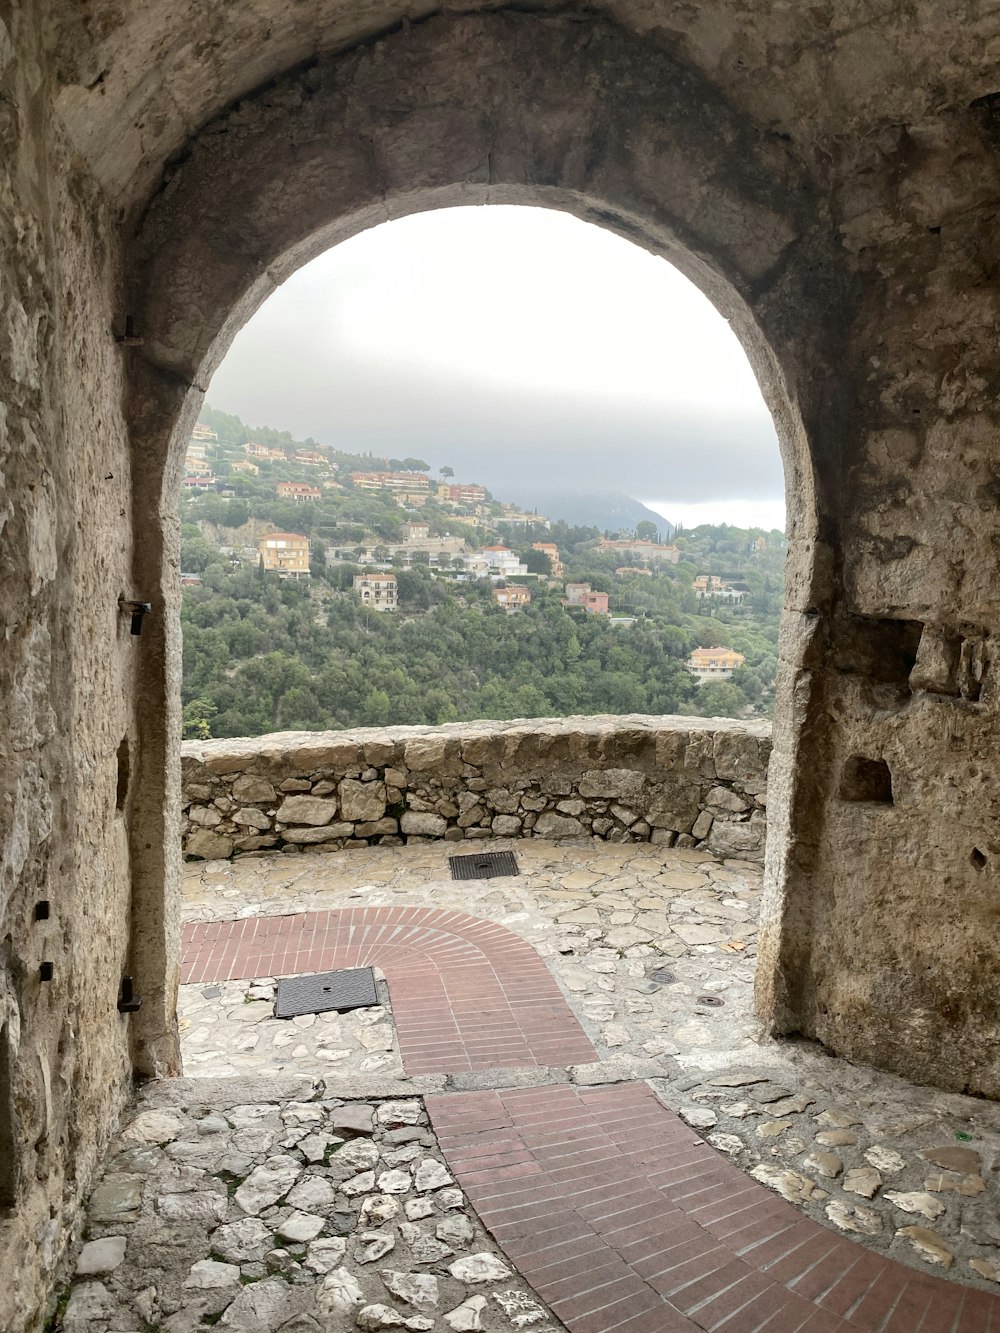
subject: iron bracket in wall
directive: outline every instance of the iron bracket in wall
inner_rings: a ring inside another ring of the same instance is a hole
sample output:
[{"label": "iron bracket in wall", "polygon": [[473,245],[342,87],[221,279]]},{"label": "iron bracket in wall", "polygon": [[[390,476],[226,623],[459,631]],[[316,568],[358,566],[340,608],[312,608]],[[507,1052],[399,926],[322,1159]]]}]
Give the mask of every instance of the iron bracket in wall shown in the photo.
[{"label": "iron bracket in wall", "polygon": [[118,600],[119,610],[131,615],[130,633],[134,636],[141,635],[144,616],[152,612],[152,603],[126,599],[121,595]]},{"label": "iron bracket in wall", "polygon": [[124,976],[122,979],[120,992],[117,1004],[118,1012],[127,1013],[137,1012],[142,1004],[142,998],[134,995],[134,982],[132,976]]}]

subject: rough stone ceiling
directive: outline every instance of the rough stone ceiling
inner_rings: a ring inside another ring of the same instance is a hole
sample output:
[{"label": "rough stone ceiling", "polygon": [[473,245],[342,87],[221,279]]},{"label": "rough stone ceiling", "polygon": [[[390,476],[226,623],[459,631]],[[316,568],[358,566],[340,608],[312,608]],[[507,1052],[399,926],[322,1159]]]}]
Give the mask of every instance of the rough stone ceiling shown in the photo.
[{"label": "rough stone ceiling", "polygon": [[[1000,88],[1000,5],[994,0],[692,0],[611,0],[599,8],[626,27],[655,36],[708,75],[761,127],[791,136],[807,154],[844,136],[869,133],[886,124],[914,125]],[[115,202],[128,207],[140,202],[155,185],[164,166],[194,132],[235,99],[315,55],[346,48],[408,21],[415,22],[439,12],[469,12],[508,8],[498,0],[469,0],[449,7],[410,0],[160,0],[54,0],[53,26],[60,91],[58,104],[70,138]],[[540,13],[595,13],[546,0],[508,7]]]}]

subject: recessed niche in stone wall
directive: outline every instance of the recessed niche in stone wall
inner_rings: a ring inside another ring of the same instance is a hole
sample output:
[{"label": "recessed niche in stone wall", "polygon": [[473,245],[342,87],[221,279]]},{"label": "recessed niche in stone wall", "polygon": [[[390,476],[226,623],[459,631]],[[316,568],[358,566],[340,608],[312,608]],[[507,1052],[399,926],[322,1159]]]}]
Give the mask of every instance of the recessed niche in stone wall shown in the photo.
[{"label": "recessed niche in stone wall", "polygon": [[964,638],[961,644],[959,671],[959,686],[962,697],[971,702],[979,702],[989,667],[985,636],[978,635]]},{"label": "recessed niche in stone wall", "polygon": [[124,810],[128,794],[130,775],[130,754],[127,736],[122,739],[117,752],[117,777],[116,808],[119,812]]},{"label": "recessed niche in stone wall", "polygon": [[983,870],[987,864],[987,858],[983,852],[978,848],[973,848],[970,856],[970,860],[975,869],[979,871]]},{"label": "recessed niche in stone wall", "polygon": [[839,795],[842,799],[848,801],[886,804],[891,805],[893,801],[892,778],[888,764],[882,759],[874,759],[854,754],[846,762],[842,771]]},{"label": "recessed niche in stone wall", "polygon": [[916,664],[924,626],[921,621],[857,616],[849,616],[847,620],[845,633],[835,652],[834,665],[839,672],[862,675],[878,683],[906,685]]},{"label": "recessed niche in stone wall", "polygon": [[11,1044],[9,1024],[5,1023],[0,1027],[0,1208],[12,1208],[17,1202],[17,1145],[15,1129],[15,1115],[13,1101]]}]

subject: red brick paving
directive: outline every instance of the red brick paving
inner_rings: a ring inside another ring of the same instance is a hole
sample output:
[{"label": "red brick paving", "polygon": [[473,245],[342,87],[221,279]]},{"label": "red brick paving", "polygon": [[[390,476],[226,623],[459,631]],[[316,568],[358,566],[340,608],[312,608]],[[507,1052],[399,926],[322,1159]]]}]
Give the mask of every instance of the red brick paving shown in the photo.
[{"label": "red brick paving", "polygon": [[[425,1100],[446,1159],[481,1218],[520,1272],[572,1333],[848,1333],[1000,1333],[1000,1297],[924,1274],[873,1252],[814,1222],[739,1171],[661,1104],[646,1084],[632,1083],[590,1090],[567,1085],[434,1096]],[[405,1069],[409,1074],[593,1062],[595,1052],[532,946],[501,926],[440,908],[355,908],[186,926],[183,936],[182,980],[201,983],[376,965],[387,975]]]},{"label": "red brick paving", "polygon": [[736,1333],[1000,1333],[1000,1297],[925,1274],[870,1251],[813,1221],[755,1182],[705,1144],[642,1083],[594,1089],[560,1086],[431,1096],[425,1100],[446,1159],[482,1220],[520,1272],[572,1333],[680,1333],[684,1330]]},{"label": "red brick paving", "polygon": [[385,907],[349,909],[186,925],[182,938],[182,982],[210,983],[238,977],[277,976],[373,965],[380,967],[387,976],[404,1067],[408,1074],[469,1072],[482,1069],[591,1063],[598,1057],[542,960],[530,945],[503,926],[446,909]]}]

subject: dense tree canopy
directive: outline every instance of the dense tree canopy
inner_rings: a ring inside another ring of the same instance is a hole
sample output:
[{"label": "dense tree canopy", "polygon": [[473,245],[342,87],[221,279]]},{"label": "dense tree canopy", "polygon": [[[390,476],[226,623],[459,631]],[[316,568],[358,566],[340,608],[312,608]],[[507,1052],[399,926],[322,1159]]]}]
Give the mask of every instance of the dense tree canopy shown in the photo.
[{"label": "dense tree canopy", "polygon": [[[677,564],[654,562],[650,573],[623,568],[623,550],[600,550],[600,531],[559,522],[511,526],[499,502],[457,513],[429,492],[418,514],[434,537],[460,538],[470,548],[500,539],[517,552],[529,571],[532,602],[511,615],[495,606],[489,580],[467,581],[461,556],[445,556],[432,571],[428,551],[396,552],[409,517],[390,493],[355,487],[351,470],[428,470],[420,458],[383,459],[324,448],[325,467],[310,469],[294,460],[295,450],[316,445],[266,427],[247,428],[238,418],[207,408],[201,419],[219,434],[208,459],[230,495],[213,491],[181,498],[182,568],[203,581],[184,588],[184,734],[191,737],[254,735],[269,731],[597,713],[699,713],[705,715],[767,715],[772,708],[785,541],[782,534],[707,525],[675,536],[682,556]],[[276,527],[309,537],[312,578],[307,582],[281,581],[258,565],[255,534]],[[400,607],[395,614],[364,610],[352,588],[361,557],[395,569]],[[534,541],[554,542],[568,578],[608,594],[613,620],[564,605],[562,583],[551,582],[549,557],[531,548]],[[731,679],[698,683],[684,663],[696,646],[731,646],[747,659]],[[691,581],[702,572],[719,575],[738,585],[742,601],[696,596]],[[305,505],[278,499],[275,484],[285,479],[319,481],[321,497]],[[251,440],[287,452],[282,459],[260,461],[257,473],[233,470]],[[655,538],[655,526],[642,523],[624,538]]]}]

